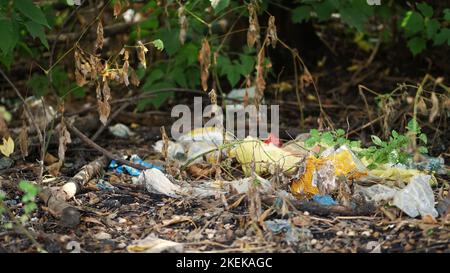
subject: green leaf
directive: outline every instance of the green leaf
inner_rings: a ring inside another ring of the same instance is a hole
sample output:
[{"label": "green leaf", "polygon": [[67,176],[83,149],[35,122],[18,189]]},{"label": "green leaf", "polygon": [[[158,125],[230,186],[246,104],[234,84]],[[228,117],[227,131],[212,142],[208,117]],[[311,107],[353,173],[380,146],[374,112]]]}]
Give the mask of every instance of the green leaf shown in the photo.
[{"label": "green leaf", "polygon": [[449,21],[450,21],[450,9],[446,8],[448,9],[444,9],[444,20]]},{"label": "green leaf", "polygon": [[242,76],[250,75],[252,72],[254,68],[254,57],[245,54],[241,54],[240,56],[240,60],[241,64],[239,68],[240,72]]},{"label": "green leaf", "polygon": [[421,37],[417,36],[409,40],[407,44],[408,47],[414,56],[423,51],[426,47],[426,41]]},{"label": "green leaf", "polygon": [[320,141],[327,145],[332,145],[334,144],[334,140],[333,136],[331,132],[324,132],[326,133],[322,134],[321,140],[323,141]]},{"label": "green leaf", "polygon": [[311,129],[310,132],[311,137],[319,137],[319,131],[316,129]]},{"label": "green leaf", "polygon": [[300,23],[309,19],[311,10],[312,10],[310,6],[305,5],[297,7],[293,10],[292,11],[292,22],[295,23]]},{"label": "green leaf", "polygon": [[393,130],[392,131],[392,136],[395,138],[397,138],[399,135],[397,131]]},{"label": "green leaf", "polygon": [[349,26],[354,27],[359,31],[362,32],[364,31],[364,25],[368,17],[353,7],[345,7],[340,10],[342,21],[349,25]]},{"label": "green leaf", "polygon": [[442,28],[438,34],[436,34],[433,40],[434,41],[434,45],[441,45],[445,43],[445,42],[450,43],[450,29],[448,28]]},{"label": "green leaf", "polygon": [[422,132],[419,136],[419,139],[425,144],[427,144],[427,139],[428,141],[427,136],[427,135],[423,133]]},{"label": "green leaf", "polygon": [[336,132],[336,136],[341,137],[339,136],[344,136],[345,135],[345,131],[342,129],[337,129]]},{"label": "green leaf", "polygon": [[151,71],[149,75],[146,79],[146,81],[142,88],[142,90],[147,91],[146,89],[150,89],[152,85],[154,82],[163,78],[165,73],[161,70],[159,69],[155,69]]},{"label": "green leaf", "polygon": [[34,4],[32,0],[17,0],[19,1],[14,1],[13,0],[15,9],[33,21],[39,24],[49,27],[47,20],[44,14],[39,7]]},{"label": "green leaf", "polygon": [[216,15],[221,11],[228,7],[230,3],[230,0],[210,0],[212,6]]},{"label": "green leaf", "polygon": [[157,39],[153,41],[152,42],[152,43],[155,47],[156,48],[160,51],[162,51],[164,48],[164,44],[162,40],[161,39]]},{"label": "green leaf", "polygon": [[0,48],[5,55],[11,53],[15,46],[16,46],[19,36],[18,37],[18,32],[16,31],[12,22],[10,19],[3,18],[1,19],[0,20]]},{"label": "green leaf", "polygon": [[418,12],[408,11],[405,16],[401,24],[401,25],[405,30],[408,37],[409,37],[423,30],[424,26],[424,21],[422,16]]},{"label": "green leaf", "polygon": [[371,135],[372,142],[376,145],[381,146],[383,145],[383,141],[377,136],[373,135]]},{"label": "green leaf", "polygon": [[69,6],[73,6],[74,4],[74,0],[66,0],[66,2]]},{"label": "green leaf", "polygon": [[49,49],[49,45],[46,36],[45,31],[43,26],[33,21],[29,21],[24,23],[28,31],[34,39],[35,37],[39,38],[42,44],[48,49]]},{"label": "green leaf", "polygon": [[431,18],[433,15],[433,8],[431,6],[424,2],[420,2],[422,3],[418,3],[416,6],[422,14],[426,17]]},{"label": "green leaf", "polygon": [[330,18],[331,15],[335,8],[334,3],[333,5],[332,1],[324,1],[320,2],[312,2],[311,4],[318,17],[319,21],[324,21]]},{"label": "green leaf", "polygon": [[422,146],[420,146],[419,148],[418,146],[418,151],[423,154],[427,154],[428,153],[428,149],[426,147]]},{"label": "green leaf", "polygon": [[43,75],[41,75],[37,73],[33,73],[32,77],[27,81],[27,87],[29,87],[33,92],[38,97],[46,95],[48,93],[49,89],[48,90],[49,85],[48,78]]},{"label": "green leaf", "polygon": [[406,128],[410,131],[416,133],[420,130],[420,127],[418,123],[415,119],[411,119],[408,123]]},{"label": "green leaf", "polygon": [[429,39],[433,39],[435,36],[440,27],[440,24],[438,20],[436,19],[431,19],[426,22],[426,28],[427,36]]}]

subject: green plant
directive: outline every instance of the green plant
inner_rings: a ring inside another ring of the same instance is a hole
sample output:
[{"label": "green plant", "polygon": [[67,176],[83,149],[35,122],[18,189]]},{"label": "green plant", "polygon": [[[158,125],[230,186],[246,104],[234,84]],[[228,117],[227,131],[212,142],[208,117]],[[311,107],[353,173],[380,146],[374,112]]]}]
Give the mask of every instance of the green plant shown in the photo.
[{"label": "green plant", "polygon": [[380,5],[368,5],[366,1],[356,0],[345,0],[341,1],[331,0],[298,0],[299,6],[292,10],[292,22],[297,23],[312,20],[323,22],[330,20],[333,13],[338,13],[341,20],[351,28],[355,29],[357,33],[362,33],[369,37],[373,35],[367,26],[369,21],[380,22],[383,26],[383,39],[387,41],[392,32],[390,29],[393,15],[400,15],[402,19],[399,23],[399,27],[403,30],[403,34],[407,41],[407,45],[413,55],[416,55],[424,50],[427,46],[427,41],[432,41],[434,45],[450,44],[450,30],[447,25],[450,21],[450,9],[446,9],[440,14],[430,5],[425,2],[420,2],[408,9],[392,1],[388,3],[383,3]]},{"label": "green plant", "polygon": [[[24,193],[20,201],[23,203],[23,214],[19,218],[21,224],[24,224],[29,218],[32,212],[38,208],[36,204],[35,199],[39,191],[39,187],[27,181],[21,180],[18,186]],[[0,216],[7,211],[9,216],[13,216],[10,210],[4,205],[4,201],[6,194],[0,191]],[[7,222],[3,224],[5,228],[12,228],[15,221],[11,222]]]},{"label": "green plant", "polygon": [[32,55],[32,51],[25,42],[25,38],[30,34],[33,39],[38,38],[43,46],[48,50],[49,46],[45,33],[45,29],[51,27],[44,13],[38,5],[34,4],[32,0],[25,0],[15,1],[1,0],[0,5],[0,63],[8,67],[12,64],[14,49],[18,46],[23,52]]},{"label": "green plant", "polygon": [[317,144],[321,144],[329,147],[337,145],[341,146],[342,145],[346,145],[351,148],[356,149],[360,148],[361,145],[361,141],[354,141],[350,140],[345,137],[345,131],[342,129],[338,129],[334,131],[320,132],[316,129],[310,129],[310,136],[305,142],[305,147],[311,147]]},{"label": "green plant", "polygon": [[[374,145],[360,151],[359,155],[367,159],[372,163],[367,167],[373,168],[380,164],[387,164],[385,163],[394,164],[408,164],[412,157],[409,149],[413,141],[416,141],[416,137],[423,145],[427,144],[427,138],[426,134],[422,133],[420,128],[417,123],[417,121],[411,120],[406,127],[407,131],[407,134],[399,134],[397,131],[393,130],[387,141],[383,141],[378,137],[374,135],[371,136],[371,140]],[[418,152],[425,154],[429,152],[425,146],[418,146]]]},{"label": "green plant", "polygon": [[407,45],[411,52],[415,55],[423,51],[426,47],[428,41],[432,41],[434,45],[441,45],[445,43],[450,44],[450,29],[446,26],[450,21],[450,9],[445,9],[439,17],[434,10],[433,7],[424,2],[421,2],[416,4],[417,11],[411,10],[406,12],[401,23],[401,26],[404,30],[404,34],[408,41]]}]

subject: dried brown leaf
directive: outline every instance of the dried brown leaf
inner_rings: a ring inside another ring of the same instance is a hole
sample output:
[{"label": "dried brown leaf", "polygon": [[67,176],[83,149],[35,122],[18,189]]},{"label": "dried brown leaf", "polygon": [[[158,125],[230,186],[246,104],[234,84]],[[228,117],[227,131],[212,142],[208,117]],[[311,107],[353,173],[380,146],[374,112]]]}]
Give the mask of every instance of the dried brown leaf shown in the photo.
[{"label": "dried brown leaf", "polygon": [[440,108],[439,110],[439,101],[435,93],[436,92],[432,92],[431,99],[432,103],[432,107],[430,111],[429,120],[430,123],[433,123],[434,119],[439,115]]},{"label": "dried brown leaf", "polygon": [[256,71],[255,86],[256,91],[255,98],[255,104],[258,105],[263,97],[264,91],[266,87],[266,83],[264,77],[264,73],[265,69],[264,64],[265,56],[264,49],[261,49],[257,57]]},{"label": "dried brown leaf", "polygon": [[140,62],[143,66],[145,68],[147,67],[146,62],[146,58],[145,56],[148,51],[148,50],[145,46],[141,41],[138,41],[137,44],[137,52],[138,58]]},{"label": "dried brown leaf", "polygon": [[253,47],[256,42],[259,41],[260,37],[260,29],[258,21],[256,10],[254,5],[250,3],[248,6],[249,16],[249,27],[247,33],[247,44],[249,47]]},{"label": "dried brown leaf", "polygon": [[6,122],[2,115],[0,115],[0,139],[4,138],[5,136],[5,139],[8,135],[9,137],[9,130]]},{"label": "dried brown leaf", "polygon": [[203,39],[202,46],[199,52],[198,59],[200,64],[201,70],[201,82],[203,90],[206,91],[208,90],[209,66],[210,68],[211,62],[211,49],[208,41],[205,37],[205,39]]},{"label": "dried brown leaf", "polygon": [[95,45],[95,49],[101,49],[103,48],[104,40],[104,35],[103,26],[101,20],[99,20],[97,27],[96,33],[97,35]]},{"label": "dried brown leaf", "polygon": [[130,80],[131,84],[137,87],[138,85],[139,87],[140,82],[138,77],[134,69],[131,69],[130,76]]},{"label": "dried brown leaf", "polygon": [[60,162],[63,163],[65,159],[65,153],[67,149],[67,144],[71,143],[71,139],[70,132],[68,131],[63,118],[62,118],[61,122],[56,129],[57,129],[59,136],[58,156]]},{"label": "dried brown leaf", "polygon": [[48,167],[48,171],[52,176],[56,177],[60,174],[60,170],[62,166],[62,162],[60,161],[57,162],[52,164]]},{"label": "dried brown leaf", "polygon": [[96,89],[97,95],[97,101],[100,120],[105,126],[110,114],[110,110],[111,110],[110,106],[109,101],[111,97],[110,92],[110,88],[108,84],[108,81],[104,81],[103,83],[103,87],[100,91],[100,85],[98,84]]},{"label": "dried brown leaf", "polygon": [[184,43],[186,39],[188,27],[188,21],[185,13],[185,9],[183,5],[180,5],[179,9],[178,7],[178,12],[179,24],[180,28],[179,39],[181,44],[185,44]]},{"label": "dried brown leaf", "polygon": [[50,165],[54,163],[59,161],[57,157],[53,156],[51,153],[47,152],[46,153],[44,157],[44,162],[46,165]]},{"label": "dried brown leaf", "polygon": [[269,41],[273,48],[275,48],[278,39],[277,35],[277,31],[275,23],[275,18],[274,16],[270,16],[268,22],[268,27],[266,37],[267,40]]},{"label": "dried brown leaf", "polygon": [[27,157],[29,153],[28,149],[29,145],[28,138],[28,127],[24,125],[22,127],[18,137],[19,141],[19,147],[23,158]]},{"label": "dried brown leaf", "polygon": [[122,8],[121,2],[120,1],[116,1],[114,4],[113,9],[113,14],[116,19],[118,15],[120,15]]}]

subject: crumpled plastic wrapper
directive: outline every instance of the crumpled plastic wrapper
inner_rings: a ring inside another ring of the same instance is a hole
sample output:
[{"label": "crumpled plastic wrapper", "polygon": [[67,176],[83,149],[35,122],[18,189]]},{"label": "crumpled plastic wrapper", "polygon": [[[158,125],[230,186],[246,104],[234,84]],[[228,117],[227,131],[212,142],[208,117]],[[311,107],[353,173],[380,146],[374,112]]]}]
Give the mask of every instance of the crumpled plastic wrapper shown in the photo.
[{"label": "crumpled plastic wrapper", "polygon": [[394,205],[401,209],[403,211],[409,216],[414,218],[419,215],[423,216],[428,215],[432,215],[433,217],[437,217],[438,213],[434,206],[435,201],[433,192],[429,183],[431,176],[429,175],[420,174],[413,177],[408,185],[397,193],[394,198]]}]

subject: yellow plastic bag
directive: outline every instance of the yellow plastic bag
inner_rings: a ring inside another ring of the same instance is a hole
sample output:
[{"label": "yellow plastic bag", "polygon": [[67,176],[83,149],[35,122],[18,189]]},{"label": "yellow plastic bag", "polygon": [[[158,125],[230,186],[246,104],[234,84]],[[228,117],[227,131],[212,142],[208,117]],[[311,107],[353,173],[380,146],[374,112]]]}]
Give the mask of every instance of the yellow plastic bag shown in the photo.
[{"label": "yellow plastic bag", "polygon": [[264,173],[271,172],[273,173],[277,167],[284,172],[290,173],[295,171],[295,169],[302,158],[294,155],[272,144],[273,143],[267,144],[250,136],[249,136],[230,151],[230,157],[235,157],[242,166],[242,168],[246,176],[250,175],[254,165],[254,170],[256,174],[260,175]]}]

